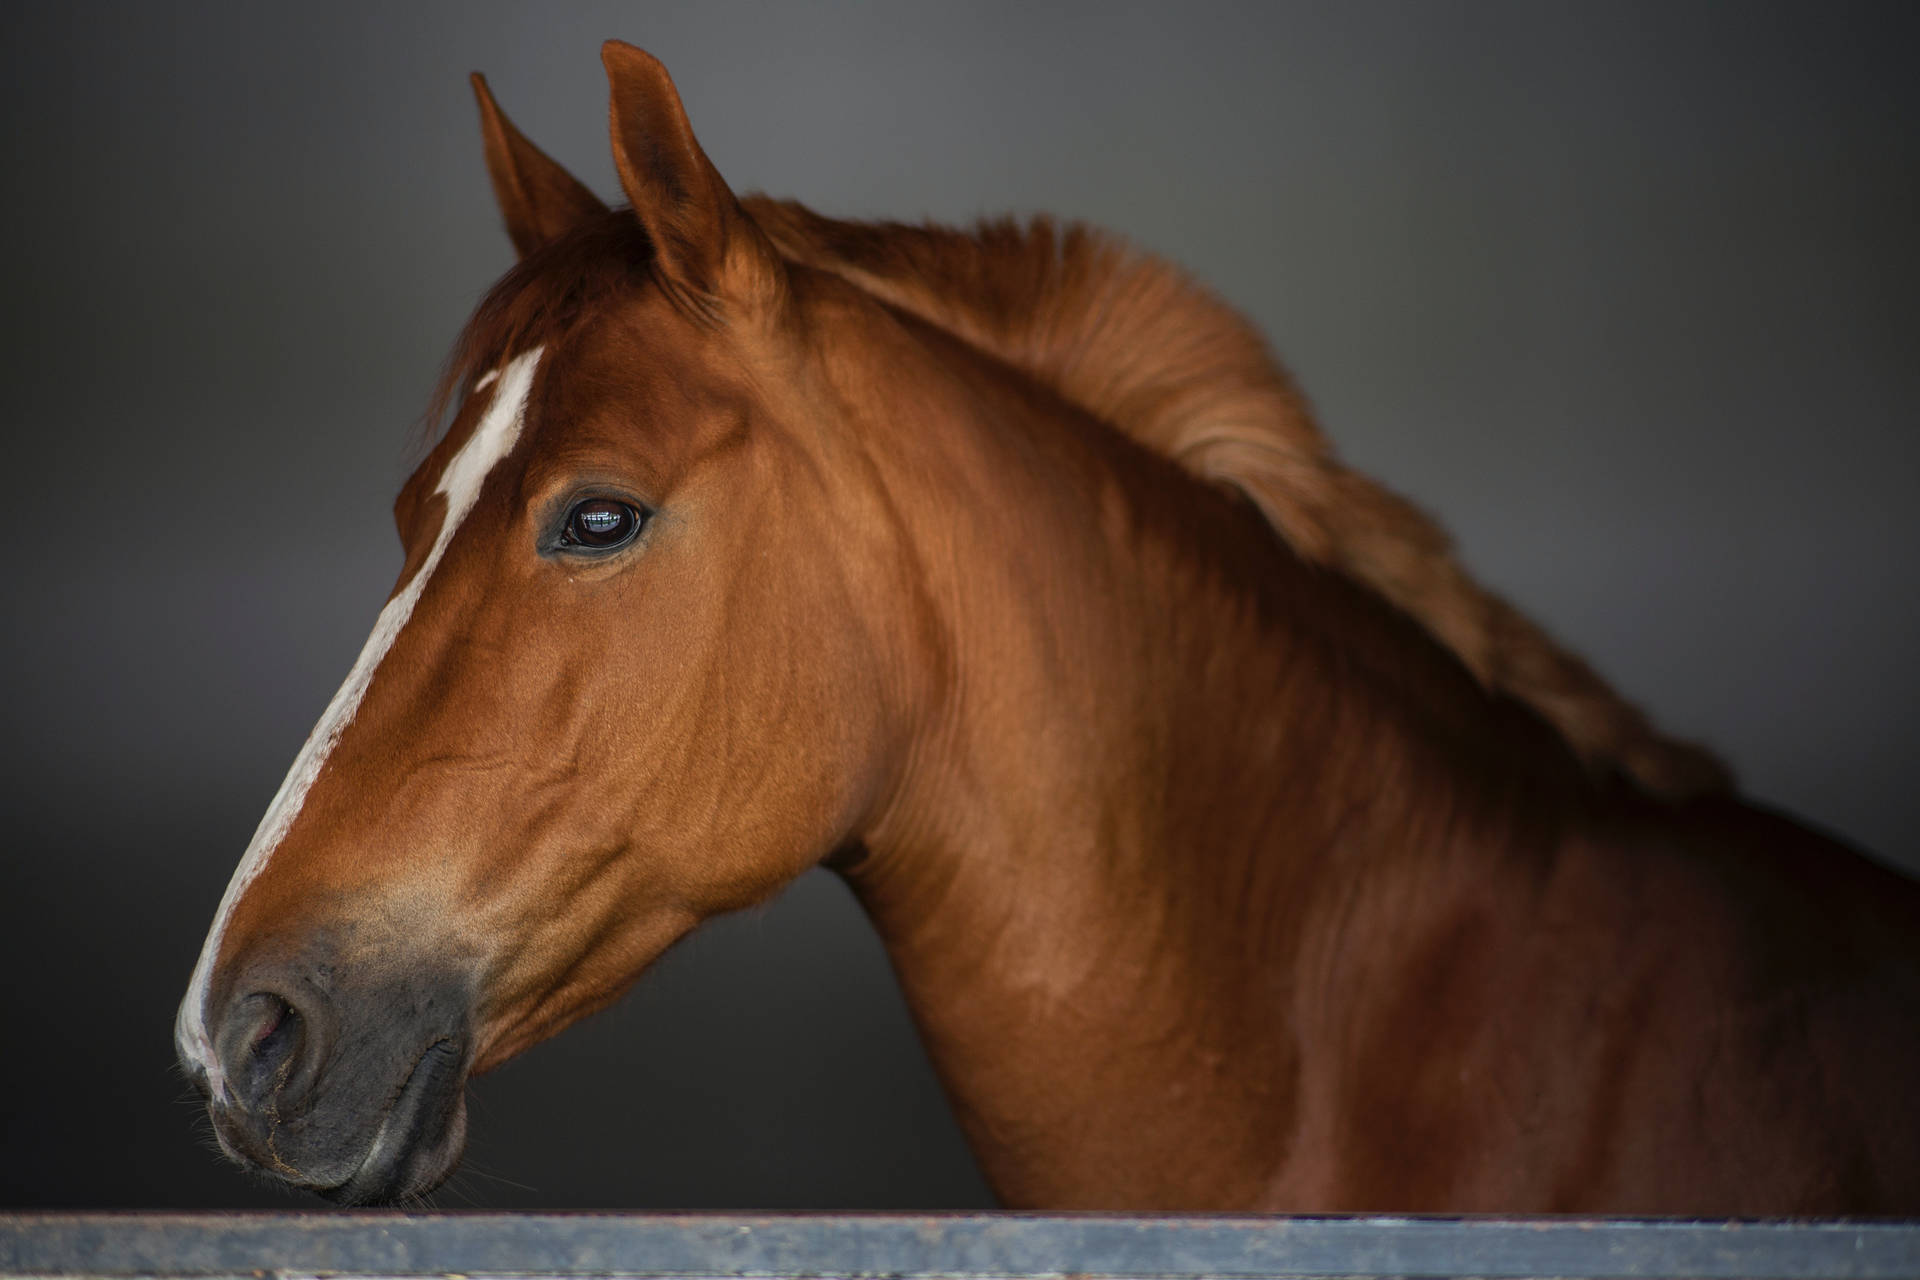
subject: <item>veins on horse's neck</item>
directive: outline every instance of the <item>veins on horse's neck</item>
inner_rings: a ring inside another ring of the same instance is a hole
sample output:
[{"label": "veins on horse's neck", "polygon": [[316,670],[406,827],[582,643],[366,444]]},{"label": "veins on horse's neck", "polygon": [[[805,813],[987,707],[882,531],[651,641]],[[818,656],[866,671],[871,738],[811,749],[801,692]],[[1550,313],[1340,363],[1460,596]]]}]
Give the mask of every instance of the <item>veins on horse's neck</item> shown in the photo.
[{"label": "veins on horse's neck", "polygon": [[[1174,1191],[1229,1205],[1253,1177],[1281,1178],[1297,1126],[1301,984],[1340,980],[1326,950],[1328,921],[1386,879],[1550,843],[1562,803],[1581,789],[1573,757],[1530,713],[1488,702],[1465,672],[1416,625],[1344,580],[1308,567],[1279,543],[1249,504],[1193,481],[1171,464],[1077,422],[1037,424],[1020,458],[1007,458],[1002,532],[975,531],[968,577],[946,585],[958,674],[932,732],[921,735],[900,801],[870,837],[870,856],[848,874],[884,936],[934,1057],[992,1182],[1011,1203],[1173,1206]],[[1112,1182],[1158,1148],[1165,1187]]]}]

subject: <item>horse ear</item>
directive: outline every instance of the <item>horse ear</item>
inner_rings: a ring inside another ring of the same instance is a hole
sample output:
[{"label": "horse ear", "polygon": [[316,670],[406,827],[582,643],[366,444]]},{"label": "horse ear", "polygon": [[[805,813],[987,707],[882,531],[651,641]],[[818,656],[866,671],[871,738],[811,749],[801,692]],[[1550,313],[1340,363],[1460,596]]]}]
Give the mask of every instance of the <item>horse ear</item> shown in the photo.
[{"label": "horse ear", "polygon": [[602,56],[610,80],[612,149],[620,181],[653,244],[660,282],[684,296],[709,302],[767,280],[778,259],[696,141],[676,89],[663,64],[641,49],[613,39],[603,45]]},{"label": "horse ear", "polygon": [[492,98],[484,77],[476,71],[470,78],[480,110],[486,165],[509,235],[521,259],[593,216],[606,213],[606,207],[592,192],[521,135]]}]

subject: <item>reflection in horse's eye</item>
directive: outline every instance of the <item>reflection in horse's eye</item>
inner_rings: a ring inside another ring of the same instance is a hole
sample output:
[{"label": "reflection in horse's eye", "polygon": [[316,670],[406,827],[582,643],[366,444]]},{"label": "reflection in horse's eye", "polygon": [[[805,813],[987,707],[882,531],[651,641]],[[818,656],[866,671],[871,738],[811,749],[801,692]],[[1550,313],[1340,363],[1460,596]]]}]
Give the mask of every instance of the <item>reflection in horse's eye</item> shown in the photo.
[{"label": "reflection in horse's eye", "polygon": [[576,504],[569,513],[561,538],[562,545],[604,550],[624,545],[637,533],[642,523],[640,513],[625,503],[608,499],[593,499]]}]

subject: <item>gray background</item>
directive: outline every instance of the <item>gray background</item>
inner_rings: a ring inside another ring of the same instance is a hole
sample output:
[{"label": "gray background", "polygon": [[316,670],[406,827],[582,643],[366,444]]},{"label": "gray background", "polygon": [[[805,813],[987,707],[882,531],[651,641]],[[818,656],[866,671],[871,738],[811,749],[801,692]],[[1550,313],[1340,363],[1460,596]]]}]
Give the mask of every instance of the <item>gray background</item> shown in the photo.
[{"label": "gray background", "polygon": [[[837,214],[955,218],[1048,209],[1105,223],[1186,264],[1265,326],[1349,456],[1441,514],[1482,576],[1534,611],[1671,727],[1721,747],[1755,793],[1910,865],[1920,855],[1915,672],[1920,289],[1920,27],[1914,6],[1428,4],[1246,7],[485,5],[8,5],[0,19],[0,108],[6,124],[4,325],[5,753],[0,779],[0,1204],[284,1205],[215,1161],[170,1061],[169,1020],[222,885],[287,763],[355,654],[398,566],[388,510],[433,373],[469,308],[510,257],[487,192],[465,72],[481,67],[525,130],[604,194],[613,192],[597,42],[615,34],[652,48],[674,71],[708,152],[735,185],[796,196]],[[837,884],[815,874],[770,909],[710,927],[614,1009],[480,1083],[472,1160],[444,1205],[962,1206],[986,1199],[922,1061],[876,942]]]}]

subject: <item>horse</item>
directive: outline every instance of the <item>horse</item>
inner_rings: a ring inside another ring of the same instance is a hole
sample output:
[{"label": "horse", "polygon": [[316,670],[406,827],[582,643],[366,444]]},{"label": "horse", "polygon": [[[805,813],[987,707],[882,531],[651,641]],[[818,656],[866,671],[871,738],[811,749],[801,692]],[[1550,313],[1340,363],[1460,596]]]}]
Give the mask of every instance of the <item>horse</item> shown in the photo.
[{"label": "horse", "polygon": [[434,400],[444,430],[393,506],[406,560],[364,648],[274,797],[222,898],[177,1017],[176,1050],[234,1161],[342,1203],[411,1201],[446,1178],[464,1147],[467,1081],[616,999],[660,953],[708,917],[760,903],[815,865],[844,877],[884,942],[931,1058],[991,1187],[1007,1206],[1073,1209],[1767,1214],[1920,1211],[1920,885],[1743,798],[1709,752],[1667,736],[1523,614],[1473,581],[1425,514],[1340,462],[1257,331],[1176,269],[1097,230],[1040,219],[965,229],[841,221],[728,187],[698,144],[667,70],[639,48],[608,42],[612,151],[627,206],[611,208],[520,134],[475,75],[486,163],[516,258],[459,337]]}]

